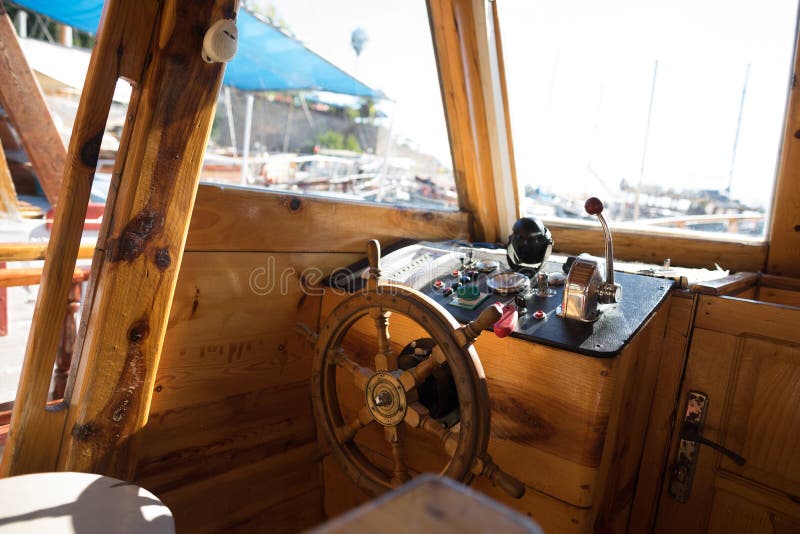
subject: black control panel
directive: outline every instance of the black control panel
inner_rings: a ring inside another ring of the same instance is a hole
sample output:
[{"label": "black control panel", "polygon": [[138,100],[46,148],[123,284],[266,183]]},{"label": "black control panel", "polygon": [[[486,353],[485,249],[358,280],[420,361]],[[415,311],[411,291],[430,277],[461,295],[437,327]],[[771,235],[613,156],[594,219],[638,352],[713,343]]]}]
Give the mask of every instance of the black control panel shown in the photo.
[{"label": "black control panel", "polygon": [[[380,261],[383,277],[416,289],[447,309],[459,322],[466,323],[474,319],[487,307],[498,302],[504,305],[511,303],[524,304],[525,312],[520,314],[516,327],[510,336],[595,357],[614,357],[633,339],[639,330],[664,301],[673,285],[672,281],[639,275],[616,272],[616,280],[622,287],[622,297],[619,303],[601,306],[602,313],[599,319],[591,324],[561,318],[556,314],[563,297],[563,286],[549,285],[555,293],[549,297],[536,296],[536,291],[530,291],[524,300],[518,299],[516,294],[499,294],[490,287],[490,279],[497,274],[509,270],[504,249],[493,249],[468,246],[462,243],[444,242],[419,242],[400,247],[385,254]],[[330,283],[352,291],[362,288],[366,274],[366,262],[361,262],[333,275]],[[492,272],[474,272],[471,280],[467,281],[464,274],[474,271],[463,267],[471,259],[473,265],[478,262],[498,262],[498,267]],[[539,272],[563,274],[565,258],[550,257]],[[477,286],[479,296],[461,291],[463,298],[459,298],[458,285]],[[530,282],[535,290],[536,279]]]}]

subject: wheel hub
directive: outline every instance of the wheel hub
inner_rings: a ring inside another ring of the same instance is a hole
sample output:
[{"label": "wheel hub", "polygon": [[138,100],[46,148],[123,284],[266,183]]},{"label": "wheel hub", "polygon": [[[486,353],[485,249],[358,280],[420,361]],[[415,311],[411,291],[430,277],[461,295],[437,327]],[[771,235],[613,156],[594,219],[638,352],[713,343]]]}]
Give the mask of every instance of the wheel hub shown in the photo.
[{"label": "wheel hub", "polygon": [[365,390],[367,406],[374,420],[384,426],[395,426],[403,422],[407,409],[407,401],[405,392],[399,380],[392,374],[385,372],[377,372],[370,378]]}]

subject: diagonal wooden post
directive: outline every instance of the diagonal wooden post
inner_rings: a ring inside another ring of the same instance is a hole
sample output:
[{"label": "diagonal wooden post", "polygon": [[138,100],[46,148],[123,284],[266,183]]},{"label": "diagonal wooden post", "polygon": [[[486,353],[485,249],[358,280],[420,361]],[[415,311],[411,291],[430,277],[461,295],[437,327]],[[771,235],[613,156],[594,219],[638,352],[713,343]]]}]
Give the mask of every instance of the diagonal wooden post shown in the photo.
[{"label": "diagonal wooden post", "polygon": [[62,174],[64,170],[66,155],[66,147],[54,123],[40,86],[28,65],[21,48],[11,20],[2,4],[0,4],[0,102],[14,125],[36,173],[45,195],[52,206],[56,206]]},{"label": "diagonal wooden post", "polygon": [[[102,136],[111,104],[117,78],[122,77],[138,85],[144,69],[156,22],[157,0],[128,1],[124,0],[110,0],[105,6],[73,130],[59,195],[61,200],[56,209],[53,231],[48,244],[45,262],[7,441],[0,469],[0,476],[55,470],[67,409],[65,403],[46,409],[50,380],[59,343],[64,307],[71,285]],[[121,168],[118,160],[115,174]],[[109,205],[114,197],[109,194]]]},{"label": "diagonal wooden post", "polygon": [[[237,0],[198,0],[194,2],[143,0],[110,0],[106,5],[74,129],[43,278],[0,475],[59,469],[91,471],[130,479],[135,465],[134,447],[136,434],[146,421],[161,348],[223,69],[221,64],[206,64],[201,57],[203,34],[218,19],[235,17]],[[134,90],[95,256],[82,324],[65,402],[54,410],[44,411],[48,385],[58,343],[60,319],[76,257],[99,146],[117,76],[132,81]]]},{"label": "diagonal wooden post", "polygon": [[10,171],[7,162],[2,142],[0,142],[0,218],[18,219],[19,215],[18,203],[15,189]]},{"label": "diagonal wooden post", "polygon": [[204,32],[217,20],[236,17],[237,0],[165,0],[160,8],[159,21],[139,90],[137,115],[127,143],[114,210],[105,212],[111,223],[97,243],[105,252],[95,268],[96,275],[89,293],[92,300],[79,345],[79,362],[69,401],[69,410],[58,465],[59,469],[100,473],[130,480],[135,470],[137,433],[146,423],[160,354],[217,99],[224,65],[204,63],[201,55]]}]

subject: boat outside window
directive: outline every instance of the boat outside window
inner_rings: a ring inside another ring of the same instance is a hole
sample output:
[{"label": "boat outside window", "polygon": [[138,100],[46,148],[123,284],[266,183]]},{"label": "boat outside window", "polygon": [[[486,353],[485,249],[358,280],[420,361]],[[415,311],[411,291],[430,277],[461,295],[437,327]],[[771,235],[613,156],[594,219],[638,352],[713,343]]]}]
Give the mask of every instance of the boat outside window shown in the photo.
[{"label": "boat outside window", "polygon": [[[246,16],[253,16],[283,35],[269,35],[277,44],[254,50],[244,38],[245,22],[240,20],[240,48],[234,61],[257,60],[260,55],[271,59],[270,72],[254,70],[250,78],[228,76],[219,100],[203,177],[205,181],[230,182],[270,190],[322,195],[337,198],[416,206],[428,209],[458,209],[451,155],[426,5],[423,0],[386,2],[363,0],[332,2],[321,0],[248,1]],[[296,48],[292,54],[284,54],[283,46]],[[268,90],[249,90],[250,86],[262,86]],[[278,47],[278,37],[285,43]]]},{"label": "boat outside window", "polygon": [[719,238],[729,234],[740,240],[764,240],[782,137],[795,40],[798,1],[780,0],[765,3],[752,0],[678,0],[670,2],[619,0],[564,2],[497,0],[522,213],[564,223],[591,218],[582,208],[586,197],[597,196],[606,203],[605,215],[616,227],[677,234],[702,232]]}]

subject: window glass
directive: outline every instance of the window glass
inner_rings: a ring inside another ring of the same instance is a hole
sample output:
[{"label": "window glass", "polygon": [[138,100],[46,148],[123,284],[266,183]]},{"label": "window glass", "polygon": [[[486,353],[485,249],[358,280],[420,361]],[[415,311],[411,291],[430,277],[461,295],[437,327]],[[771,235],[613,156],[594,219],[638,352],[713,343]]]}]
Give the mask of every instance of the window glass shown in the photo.
[{"label": "window glass", "polygon": [[[255,0],[247,3],[249,11],[308,48],[299,60],[288,61],[276,55],[274,69],[290,83],[285,90],[247,92],[228,87],[220,93],[204,180],[240,183],[263,188],[430,208],[457,209],[457,203],[449,143],[425,1],[392,1],[352,0],[333,2],[322,0]],[[361,82],[373,95],[355,95],[328,90],[335,86]],[[321,84],[316,88],[305,87],[302,82],[293,85],[296,76],[310,68]],[[242,161],[246,144],[247,156],[243,172],[231,159]],[[251,129],[247,135],[249,98],[252,102]],[[322,65],[304,59],[323,57]],[[240,49],[239,53],[252,54],[253,50]],[[333,71],[322,76],[321,69]],[[240,47],[250,46],[240,40]]]},{"label": "window glass", "polygon": [[677,0],[670,2],[620,0],[557,2],[499,0],[498,4],[518,179],[524,213],[547,218],[587,219],[582,202],[591,195],[605,201],[605,215],[618,226],[736,234],[763,238],[776,170],[794,48],[797,0],[756,1],[752,0]]},{"label": "window glass", "polygon": [[[335,2],[320,0],[251,0],[241,7],[238,18],[239,51],[227,68],[201,173],[202,181],[240,185],[261,189],[323,195],[339,199],[370,201],[435,209],[458,209],[451,156],[425,0],[346,0]],[[68,147],[89,62],[102,2],[93,13],[68,7],[69,3],[39,2],[42,14],[3,1],[19,35],[20,47],[44,94],[56,128]],[[19,203],[18,214],[0,216],[0,243],[45,242],[49,239],[53,213],[7,111],[0,107],[0,136]],[[0,304],[8,307],[8,336],[0,335],[0,414],[10,408],[16,391],[38,286],[10,287]],[[102,140],[83,236],[87,244],[96,241],[132,90],[128,82],[119,80]],[[16,261],[7,267],[41,269],[42,261]],[[76,266],[89,272],[90,258],[81,258]],[[0,316],[0,333],[5,327]]]}]

